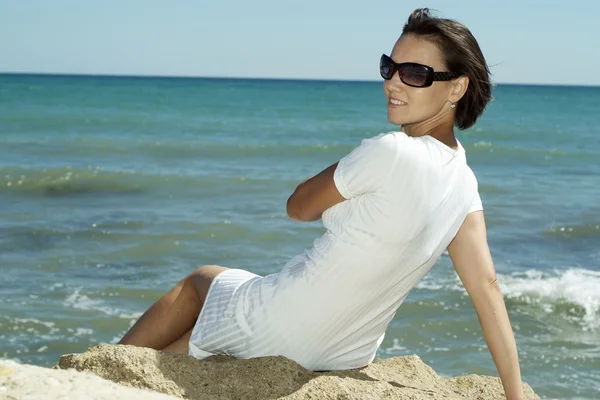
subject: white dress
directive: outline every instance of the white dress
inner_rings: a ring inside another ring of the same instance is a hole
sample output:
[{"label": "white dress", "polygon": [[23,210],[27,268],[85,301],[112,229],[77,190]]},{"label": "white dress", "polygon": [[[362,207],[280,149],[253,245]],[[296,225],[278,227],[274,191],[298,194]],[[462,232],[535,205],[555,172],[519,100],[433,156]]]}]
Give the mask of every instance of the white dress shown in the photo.
[{"label": "white dress", "polygon": [[482,209],[475,176],[467,164],[463,146],[453,150],[430,136],[412,138],[401,132],[390,132],[367,139],[340,161],[334,174],[335,185],[346,200],[326,210],[321,217],[326,231],[323,236],[315,240],[312,248],[290,260],[281,271],[264,277],[239,269],[232,269],[219,274],[213,282],[190,339],[189,354],[201,358],[214,354],[226,354],[241,358],[275,355],[285,356],[312,370],[337,370],[363,367],[372,362],[384,336],[385,330],[409,292],[435,264],[457,232],[468,213]]}]

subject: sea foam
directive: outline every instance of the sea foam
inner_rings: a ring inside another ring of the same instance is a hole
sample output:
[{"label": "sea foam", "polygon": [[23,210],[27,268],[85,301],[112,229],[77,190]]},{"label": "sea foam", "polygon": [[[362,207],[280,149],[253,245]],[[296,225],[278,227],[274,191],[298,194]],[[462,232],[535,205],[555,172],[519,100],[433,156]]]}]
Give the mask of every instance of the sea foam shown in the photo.
[{"label": "sea foam", "polygon": [[582,308],[585,312],[580,319],[585,329],[600,329],[600,272],[579,268],[570,268],[565,270],[556,270],[545,272],[534,270],[498,276],[503,295],[510,299],[518,299],[530,304],[538,304],[545,311],[549,313],[554,312],[558,304],[571,304]]},{"label": "sea foam", "polygon": [[[548,314],[560,311],[567,316],[569,320],[581,324],[584,330],[600,330],[600,272],[581,268],[569,268],[544,271],[534,269],[506,274],[497,274],[498,279],[503,295],[507,299],[539,307],[539,309]],[[417,285],[417,289],[436,291],[440,290],[459,291],[467,295],[457,274],[442,277],[429,275]]]}]

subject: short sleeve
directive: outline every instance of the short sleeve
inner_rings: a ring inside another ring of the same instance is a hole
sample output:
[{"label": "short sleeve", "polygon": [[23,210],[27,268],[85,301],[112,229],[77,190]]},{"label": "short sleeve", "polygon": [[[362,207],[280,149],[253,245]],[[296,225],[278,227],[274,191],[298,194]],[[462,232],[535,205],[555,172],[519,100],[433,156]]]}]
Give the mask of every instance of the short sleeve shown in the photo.
[{"label": "short sleeve", "polygon": [[483,208],[482,201],[480,197],[477,178],[476,177],[472,170],[469,167],[470,176],[471,180],[471,184],[474,185],[474,193],[468,213],[470,213],[483,210]]},{"label": "short sleeve", "polygon": [[472,202],[468,213],[470,213],[483,210],[483,207],[481,199],[478,190],[475,190],[475,195]]},{"label": "short sleeve", "polygon": [[379,189],[388,176],[396,161],[398,144],[394,133],[384,133],[374,137],[362,140],[361,144],[340,160],[334,172],[334,182],[339,192],[346,200],[363,194],[373,192]]}]

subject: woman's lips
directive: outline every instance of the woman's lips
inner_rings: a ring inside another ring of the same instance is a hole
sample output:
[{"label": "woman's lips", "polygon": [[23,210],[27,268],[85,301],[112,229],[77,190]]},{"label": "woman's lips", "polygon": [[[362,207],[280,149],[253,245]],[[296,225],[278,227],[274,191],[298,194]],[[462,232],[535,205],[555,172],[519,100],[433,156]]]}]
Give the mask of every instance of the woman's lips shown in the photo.
[{"label": "woman's lips", "polygon": [[393,108],[406,106],[408,104],[400,100],[394,98],[390,98],[388,102],[388,106]]}]

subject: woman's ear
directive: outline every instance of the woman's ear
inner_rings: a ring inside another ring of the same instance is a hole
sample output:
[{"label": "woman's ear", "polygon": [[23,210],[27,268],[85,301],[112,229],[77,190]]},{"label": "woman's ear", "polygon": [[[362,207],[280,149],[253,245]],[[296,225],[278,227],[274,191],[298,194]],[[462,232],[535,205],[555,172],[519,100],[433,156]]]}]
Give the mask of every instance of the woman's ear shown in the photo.
[{"label": "woman's ear", "polygon": [[451,83],[453,84],[449,99],[453,103],[458,103],[460,99],[464,96],[468,88],[469,82],[469,77],[465,75],[456,79]]}]

